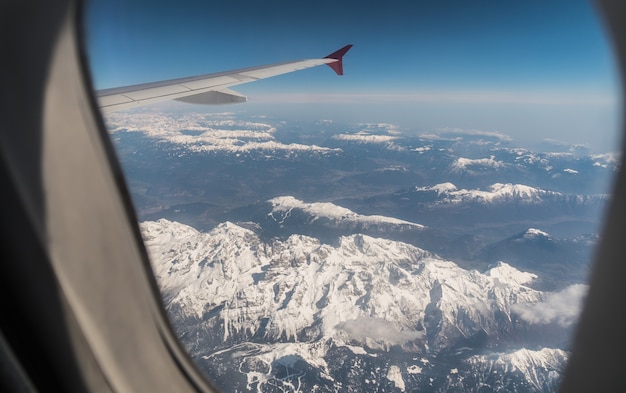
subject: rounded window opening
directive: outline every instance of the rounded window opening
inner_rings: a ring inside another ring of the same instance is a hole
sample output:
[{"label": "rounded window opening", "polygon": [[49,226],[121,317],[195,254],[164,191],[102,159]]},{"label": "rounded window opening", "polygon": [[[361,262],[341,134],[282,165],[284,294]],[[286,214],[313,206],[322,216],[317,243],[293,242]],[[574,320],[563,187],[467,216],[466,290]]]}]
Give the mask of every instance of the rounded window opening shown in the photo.
[{"label": "rounded window opening", "polygon": [[[222,390],[349,391],[353,385],[364,391],[447,391],[454,388],[556,391],[569,355],[569,343],[586,291],[589,266],[621,151],[617,151],[620,95],[610,47],[593,7],[586,0],[510,4],[492,1],[364,4],[355,2],[193,3],[172,5],[90,1],[86,14],[90,61],[97,90],[157,82],[138,93],[118,90],[122,100],[139,101],[152,88],[180,98],[161,81],[214,73],[220,103],[248,101],[231,105],[209,106],[171,100],[103,113],[122,163],[165,306],[182,341],[198,365]],[[318,61],[346,44],[355,44],[344,56],[342,77],[323,64],[267,79],[276,69],[251,72],[248,68],[303,59]],[[196,79],[184,80],[184,89],[194,89]]]}]

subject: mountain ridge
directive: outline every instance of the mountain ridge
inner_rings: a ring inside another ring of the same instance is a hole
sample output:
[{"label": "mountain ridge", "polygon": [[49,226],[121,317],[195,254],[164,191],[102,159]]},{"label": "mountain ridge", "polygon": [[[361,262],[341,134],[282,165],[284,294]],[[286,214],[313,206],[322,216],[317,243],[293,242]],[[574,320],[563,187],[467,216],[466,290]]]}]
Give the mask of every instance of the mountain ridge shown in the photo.
[{"label": "mountain ridge", "polygon": [[[532,326],[515,312],[513,305],[531,307],[544,301],[548,294],[526,287],[537,275],[520,271],[503,262],[495,264],[483,273],[464,269],[425,250],[400,242],[357,234],[343,237],[335,247],[303,235],[293,235],[285,240],[262,241],[253,231],[228,222],[223,223],[208,233],[201,233],[188,226],[163,219],[155,222],[143,222],[141,227],[151,258],[156,277],[166,295],[166,305],[177,325],[197,328],[186,343],[196,359],[210,360],[216,357],[210,353],[232,352],[229,348],[245,345],[268,346],[295,345],[301,349],[289,356],[297,356],[298,369],[304,368],[319,378],[338,372],[329,363],[331,354],[342,348],[370,362],[379,362],[382,356],[420,356],[433,359],[444,354],[449,357],[461,349],[454,363],[469,369],[492,361],[490,357],[469,361],[479,348],[502,349],[521,339]],[[408,364],[403,359],[401,371],[387,369],[385,375],[409,377]],[[272,375],[255,373],[259,386]],[[256,358],[252,351],[242,358],[233,355],[239,362]],[[326,360],[310,360],[312,347],[316,355]],[[401,392],[402,383],[394,384]],[[336,386],[333,376],[329,385]],[[203,368],[216,367],[206,363]]]}]

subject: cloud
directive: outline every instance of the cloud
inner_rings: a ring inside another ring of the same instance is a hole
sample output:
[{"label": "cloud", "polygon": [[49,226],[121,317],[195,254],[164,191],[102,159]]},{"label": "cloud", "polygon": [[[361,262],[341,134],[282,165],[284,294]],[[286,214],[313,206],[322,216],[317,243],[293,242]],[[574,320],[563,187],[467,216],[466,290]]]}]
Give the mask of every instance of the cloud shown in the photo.
[{"label": "cloud", "polygon": [[363,143],[386,143],[391,142],[398,138],[393,136],[387,135],[373,135],[351,134],[336,134],[338,135],[333,135],[332,139],[347,141],[351,141]]},{"label": "cloud", "polygon": [[556,323],[564,327],[570,326],[577,321],[581,310],[583,300],[586,295],[588,289],[588,285],[578,284],[570,286],[559,292],[549,293],[543,302],[532,304],[515,304],[511,306],[512,311],[518,313],[521,319],[533,324],[543,324]]},{"label": "cloud", "polygon": [[472,136],[481,136],[485,137],[498,139],[502,141],[512,141],[512,138],[508,135],[500,132],[494,131],[489,131],[473,129],[449,128],[441,128],[436,130],[437,135],[452,135],[461,136],[465,135]]},{"label": "cloud", "polygon": [[276,93],[258,94],[255,98],[255,102],[266,103],[401,103],[433,103],[456,104],[519,104],[542,105],[614,105],[616,99],[613,95],[584,92],[514,91],[478,91],[474,90],[460,91],[445,91],[418,91],[410,93],[383,93],[379,92],[363,93]]},{"label": "cloud", "polygon": [[399,345],[424,337],[424,332],[400,330],[392,323],[380,318],[360,317],[356,319],[340,323],[337,328],[347,334],[350,338],[364,343],[373,348],[385,348],[391,345]]}]

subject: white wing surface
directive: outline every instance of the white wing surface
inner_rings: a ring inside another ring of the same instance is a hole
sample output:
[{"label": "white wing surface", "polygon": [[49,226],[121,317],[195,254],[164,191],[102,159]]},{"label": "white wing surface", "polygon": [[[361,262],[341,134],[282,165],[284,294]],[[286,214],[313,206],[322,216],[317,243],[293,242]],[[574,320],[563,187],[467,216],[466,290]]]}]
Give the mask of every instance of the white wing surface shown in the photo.
[{"label": "white wing surface", "polygon": [[287,73],[325,64],[329,65],[338,75],[343,75],[343,67],[342,60],[343,56],[353,45],[348,45],[323,58],[292,61],[203,75],[175,79],[102,90],[96,92],[101,110],[107,112],[126,109],[167,100],[177,100],[190,103],[211,105],[244,102],[248,99],[243,95],[228,88],[233,86]]}]

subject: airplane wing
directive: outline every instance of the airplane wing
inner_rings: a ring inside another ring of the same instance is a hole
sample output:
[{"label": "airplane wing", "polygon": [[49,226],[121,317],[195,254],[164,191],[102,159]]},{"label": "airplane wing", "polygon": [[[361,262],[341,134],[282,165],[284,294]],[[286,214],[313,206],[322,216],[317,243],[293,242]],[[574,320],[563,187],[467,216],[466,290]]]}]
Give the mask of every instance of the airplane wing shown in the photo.
[{"label": "airplane wing", "polygon": [[167,100],[177,100],[190,103],[211,105],[244,102],[248,100],[245,96],[235,91],[229,89],[229,87],[308,68],[326,64],[332,68],[338,75],[343,75],[342,57],[353,45],[347,45],[323,58],[292,61],[202,75],[102,90],[96,92],[100,108],[105,112],[126,109]]}]

